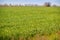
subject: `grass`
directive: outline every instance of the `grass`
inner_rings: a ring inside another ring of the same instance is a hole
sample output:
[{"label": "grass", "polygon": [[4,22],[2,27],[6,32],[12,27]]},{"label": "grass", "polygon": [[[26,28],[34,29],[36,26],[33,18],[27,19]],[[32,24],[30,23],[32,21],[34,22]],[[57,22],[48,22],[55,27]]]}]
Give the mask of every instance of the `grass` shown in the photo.
[{"label": "grass", "polygon": [[[38,37],[38,38],[41,38],[43,36],[45,37],[45,36],[48,36],[49,39],[48,40],[52,39],[51,40],[56,40],[56,39],[59,39],[58,35],[55,34],[58,33],[58,31],[60,31],[60,7],[0,7],[0,40],[9,40],[10,39],[10,40],[13,40],[15,39],[18,40],[19,39],[19,40],[25,40],[26,39],[26,40],[37,40],[37,39],[34,39]],[[44,38],[42,40],[46,40]],[[53,33],[54,35],[52,35]],[[29,37],[30,39],[28,39]],[[36,34],[39,34],[39,35]],[[60,35],[60,34],[59,35]],[[40,35],[40,36],[39,35]],[[35,37],[36,36],[36,37]],[[41,37],[40,37],[41,36]],[[56,37],[57,36],[57,37]],[[32,38],[31,37],[32,37]],[[56,38],[55,37],[56,37]],[[20,38],[20,39],[19,38]],[[38,39],[39,40],[39,39]]]}]

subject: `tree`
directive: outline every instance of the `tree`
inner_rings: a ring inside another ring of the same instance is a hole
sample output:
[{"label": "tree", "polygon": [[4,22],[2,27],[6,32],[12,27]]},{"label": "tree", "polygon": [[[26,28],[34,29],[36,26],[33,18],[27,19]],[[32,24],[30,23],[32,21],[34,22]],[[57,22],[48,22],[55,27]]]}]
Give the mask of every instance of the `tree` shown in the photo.
[{"label": "tree", "polygon": [[8,4],[4,4],[3,6],[8,6]]},{"label": "tree", "polygon": [[43,4],[47,7],[50,7],[51,5],[51,3],[49,2],[45,2],[45,4]]},{"label": "tree", "polygon": [[54,7],[56,7],[55,3],[53,6]]}]

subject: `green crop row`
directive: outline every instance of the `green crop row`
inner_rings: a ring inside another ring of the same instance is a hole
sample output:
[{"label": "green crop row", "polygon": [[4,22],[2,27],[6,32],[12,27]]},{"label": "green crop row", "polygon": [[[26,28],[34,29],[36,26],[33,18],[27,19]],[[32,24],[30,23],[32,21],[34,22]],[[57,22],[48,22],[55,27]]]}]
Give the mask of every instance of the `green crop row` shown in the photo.
[{"label": "green crop row", "polygon": [[4,39],[9,40],[9,38],[13,37],[13,36],[17,38],[20,36],[21,37],[29,37],[30,35],[30,37],[35,35],[36,34],[40,33],[38,34],[43,35],[51,35],[53,33],[57,33],[55,32],[60,31],[60,7],[0,7],[0,39],[2,40],[6,40]]}]

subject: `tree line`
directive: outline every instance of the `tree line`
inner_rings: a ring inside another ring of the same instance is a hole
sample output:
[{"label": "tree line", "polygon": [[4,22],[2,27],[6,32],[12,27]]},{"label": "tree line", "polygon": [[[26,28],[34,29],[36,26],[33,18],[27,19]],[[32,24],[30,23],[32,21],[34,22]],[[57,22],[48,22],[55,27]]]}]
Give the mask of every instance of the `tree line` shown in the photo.
[{"label": "tree line", "polygon": [[[27,4],[23,5],[21,4],[17,5],[19,4],[14,5],[10,4],[9,5],[7,4],[3,4],[5,5],[0,4],[0,6],[40,6],[42,5],[34,4]],[[50,2],[45,2],[44,5],[41,6],[51,7],[51,2],[50,4]],[[58,6],[54,4],[53,6],[52,4],[52,6],[56,7],[54,6]]]}]

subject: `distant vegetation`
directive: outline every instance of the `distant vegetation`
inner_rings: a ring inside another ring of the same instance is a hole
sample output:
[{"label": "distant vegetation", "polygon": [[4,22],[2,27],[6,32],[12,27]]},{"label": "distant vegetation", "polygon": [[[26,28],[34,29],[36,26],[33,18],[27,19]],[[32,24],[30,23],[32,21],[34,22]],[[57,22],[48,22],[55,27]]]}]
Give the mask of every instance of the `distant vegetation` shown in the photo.
[{"label": "distant vegetation", "polygon": [[47,7],[50,7],[51,5],[51,3],[50,2],[46,2],[44,5]]},{"label": "distant vegetation", "polygon": [[[15,7],[18,6],[42,6],[51,7],[51,4],[50,2],[46,2],[42,5],[34,4],[24,4],[26,5],[19,4],[14,4],[16,5],[8,4],[10,5],[6,4],[2,4],[4,5],[0,4],[0,6],[12,6],[10,7],[15,6]],[[55,5],[52,5],[54,7],[58,6],[54,4]]]}]

